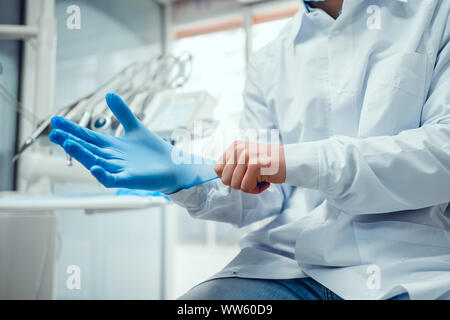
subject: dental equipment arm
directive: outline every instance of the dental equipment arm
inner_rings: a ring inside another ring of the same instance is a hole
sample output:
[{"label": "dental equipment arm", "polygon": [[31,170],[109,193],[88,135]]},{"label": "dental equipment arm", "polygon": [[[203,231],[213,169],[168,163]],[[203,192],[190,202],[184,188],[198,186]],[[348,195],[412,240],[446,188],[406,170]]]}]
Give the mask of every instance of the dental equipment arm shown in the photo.
[{"label": "dental equipment arm", "polygon": [[12,160],[12,163],[15,163],[26,150],[31,147],[34,143],[47,129],[50,126],[52,117],[56,115],[65,115],[71,109],[77,105],[71,105],[65,108],[64,108],[57,113],[45,120],[40,124],[38,126],[36,129],[27,139],[22,145]]},{"label": "dental equipment arm", "polygon": [[62,117],[56,117],[52,119],[53,130],[50,135],[50,140],[63,147],[66,152],[86,167],[98,181],[108,188],[120,188],[150,190],[170,194],[217,178],[212,161],[188,153],[178,149],[169,144],[149,130],[139,121],[120,97],[113,93],[106,95],[107,104],[113,113],[124,127],[126,133],[122,138],[94,132]]}]

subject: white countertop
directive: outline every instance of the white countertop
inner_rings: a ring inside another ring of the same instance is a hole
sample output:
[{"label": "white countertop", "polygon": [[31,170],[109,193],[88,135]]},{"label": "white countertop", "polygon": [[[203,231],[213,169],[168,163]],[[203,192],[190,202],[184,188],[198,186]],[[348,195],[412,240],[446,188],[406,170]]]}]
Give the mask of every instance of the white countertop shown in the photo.
[{"label": "white countertop", "polygon": [[77,209],[84,210],[88,213],[120,211],[136,210],[164,206],[170,202],[162,197],[143,197],[131,195],[124,195],[116,196],[111,194],[101,195],[96,194],[92,195],[33,195],[13,194],[8,196],[0,195],[0,212],[21,211],[44,211],[67,210],[72,210]]}]

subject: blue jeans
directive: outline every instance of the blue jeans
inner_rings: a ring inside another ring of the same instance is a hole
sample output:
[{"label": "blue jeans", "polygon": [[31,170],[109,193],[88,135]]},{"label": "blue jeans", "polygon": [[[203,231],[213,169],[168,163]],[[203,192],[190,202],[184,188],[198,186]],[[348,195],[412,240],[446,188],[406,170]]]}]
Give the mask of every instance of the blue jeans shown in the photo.
[{"label": "blue jeans", "polygon": [[[180,300],[343,300],[343,299],[316,281],[310,278],[281,280],[253,279],[232,277],[234,278],[223,278],[208,280],[196,286],[178,299]],[[393,298],[392,300],[407,300],[409,295],[405,294]]]}]

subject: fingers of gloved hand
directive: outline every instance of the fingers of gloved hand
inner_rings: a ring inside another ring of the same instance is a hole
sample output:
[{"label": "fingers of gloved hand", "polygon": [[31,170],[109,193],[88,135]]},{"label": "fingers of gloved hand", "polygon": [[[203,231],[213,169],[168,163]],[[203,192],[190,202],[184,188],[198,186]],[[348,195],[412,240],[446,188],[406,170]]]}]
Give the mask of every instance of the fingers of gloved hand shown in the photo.
[{"label": "fingers of gloved hand", "polygon": [[109,107],[113,113],[120,122],[124,128],[126,132],[130,131],[138,127],[140,122],[139,121],[127,105],[122,99],[121,97],[114,93],[108,93],[106,96],[106,100]]},{"label": "fingers of gloved hand", "polygon": [[106,145],[106,141],[102,135],[94,132],[86,128],[82,127],[75,123],[69,120],[62,117],[57,116],[52,118],[51,123],[53,128],[62,130],[71,134],[94,145],[101,147]]},{"label": "fingers of gloved hand", "polygon": [[116,188],[120,187],[117,183],[116,177],[112,174],[105,170],[103,167],[96,165],[97,166],[93,166],[90,170],[91,174],[102,184],[106,187],[109,188]]},{"label": "fingers of gloved hand", "polygon": [[59,129],[53,129],[50,134],[49,137],[50,141],[61,146],[63,146],[64,142],[68,140],[74,141],[94,154],[100,157],[107,159],[111,158],[111,155],[103,149],[89,143],[84,140],[78,138],[71,134],[66,132]]},{"label": "fingers of gloved hand", "polygon": [[108,166],[107,162],[103,159],[97,156],[90,151],[83,147],[78,143],[72,140],[66,140],[62,146],[67,153],[78,161],[86,168],[89,170],[95,165]]}]

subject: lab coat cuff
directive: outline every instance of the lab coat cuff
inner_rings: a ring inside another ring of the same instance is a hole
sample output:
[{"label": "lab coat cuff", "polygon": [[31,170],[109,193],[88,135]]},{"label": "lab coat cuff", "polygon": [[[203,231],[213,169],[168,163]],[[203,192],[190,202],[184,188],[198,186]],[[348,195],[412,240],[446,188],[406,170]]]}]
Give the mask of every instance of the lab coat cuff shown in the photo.
[{"label": "lab coat cuff", "polygon": [[319,154],[318,150],[319,146],[319,142],[306,142],[304,143],[292,144],[284,145],[286,168],[286,183],[291,185],[311,189],[319,189],[319,179],[320,175],[319,168]]},{"label": "lab coat cuff", "polygon": [[173,194],[167,195],[169,199],[170,199],[175,203],[191,211],[195,211],[201,209],[206,200],[208,193],[211,188],[211,184],[215,182],[211,181],[187,189],[183,189]]}]

